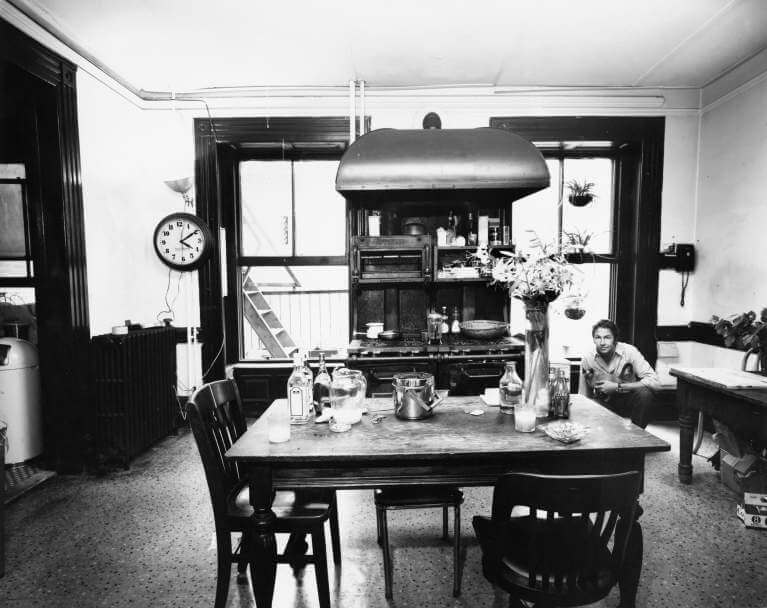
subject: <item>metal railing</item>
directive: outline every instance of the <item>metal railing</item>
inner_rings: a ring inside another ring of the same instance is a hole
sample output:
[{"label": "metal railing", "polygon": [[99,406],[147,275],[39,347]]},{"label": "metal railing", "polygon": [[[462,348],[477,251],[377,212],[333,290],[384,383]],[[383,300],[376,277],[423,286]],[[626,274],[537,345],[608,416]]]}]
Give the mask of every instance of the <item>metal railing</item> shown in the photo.
[{"label": "metal railing", "polygon": [[[296,343],[304,350],[320,347],[324,349],[333,348],[345,348],[348,343],[348,290],[286,291],[262,292],[271,307]],[[243,351],[245,359],[262,359],[267,350],[247,321],[243,318]]]}]

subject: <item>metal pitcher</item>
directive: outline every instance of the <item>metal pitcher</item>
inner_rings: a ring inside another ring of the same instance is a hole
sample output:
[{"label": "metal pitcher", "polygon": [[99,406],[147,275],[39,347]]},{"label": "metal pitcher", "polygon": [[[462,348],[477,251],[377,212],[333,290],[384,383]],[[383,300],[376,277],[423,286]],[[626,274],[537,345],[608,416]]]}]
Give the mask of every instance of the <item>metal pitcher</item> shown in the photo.
[{"label": "metal pitcher", "polygon": [[393,377],[393,394],[395,417],[406,420],[419,420],[427,418],[433,415],[433,410],[443,401],[444,397],[434,390],[434,375],[423,372],[396,373]]}]

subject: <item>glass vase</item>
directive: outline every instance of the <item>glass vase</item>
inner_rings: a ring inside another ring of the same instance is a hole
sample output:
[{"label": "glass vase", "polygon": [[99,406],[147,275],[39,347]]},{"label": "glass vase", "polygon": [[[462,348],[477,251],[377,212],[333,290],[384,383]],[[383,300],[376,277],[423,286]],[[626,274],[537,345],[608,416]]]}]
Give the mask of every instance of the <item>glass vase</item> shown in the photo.
[{"label": "glass vase", "polygon": [[549,333],[548,302],[537,300],[523,300],[525,307],[526,326],[525,331],[525,356],[524,399],[526,404],[534,409],[536,417],[547,417],[549,412]]}]

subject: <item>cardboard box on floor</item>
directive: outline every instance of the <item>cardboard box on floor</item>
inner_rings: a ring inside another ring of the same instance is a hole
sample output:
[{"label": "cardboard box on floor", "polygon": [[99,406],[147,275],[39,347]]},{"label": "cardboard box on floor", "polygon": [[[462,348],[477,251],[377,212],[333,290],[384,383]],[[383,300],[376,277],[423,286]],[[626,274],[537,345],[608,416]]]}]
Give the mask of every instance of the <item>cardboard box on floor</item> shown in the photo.
[{"label": "cardboard box on floor", "polygon": [[767,461],[755,454],[747,453],[739,457],[730,453],[724,448],[720,447],[721,456],[720,467],[721,481],[729,488],[740,495],[746,492],[755,493],[767,493]]},{"label": "cardboard box on floor", "polygon": [[743,501],[737,504],[736,513],[739,519],[741,519],[746,527],[753,528],[767,529],[767,494],[745,493]]}]

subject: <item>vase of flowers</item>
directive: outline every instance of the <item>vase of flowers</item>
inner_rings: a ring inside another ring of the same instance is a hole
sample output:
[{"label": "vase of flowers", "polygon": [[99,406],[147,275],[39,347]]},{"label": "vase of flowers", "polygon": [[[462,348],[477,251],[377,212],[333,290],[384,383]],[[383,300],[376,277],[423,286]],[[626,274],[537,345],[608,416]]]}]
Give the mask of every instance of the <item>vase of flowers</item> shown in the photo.
[{"label": "vase of flowers", "polygon": [[549,406],[548,375],[549,371],[549,329],[548,306],[572,283],[573,277],[572,267],[559,250],[544,244],[537,238],[532,241],[532,251],[526,252],[497,251],[494,257],[488,255],[487,251],[479,250],[476,255],[492,267],[492,284],[500,284],[508,290],[510,296],[524,302],[526,323],[525,334],[525,366],[523,398],[525,403],[534,407],[538,417],[548,416]]}]

